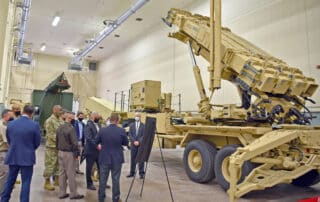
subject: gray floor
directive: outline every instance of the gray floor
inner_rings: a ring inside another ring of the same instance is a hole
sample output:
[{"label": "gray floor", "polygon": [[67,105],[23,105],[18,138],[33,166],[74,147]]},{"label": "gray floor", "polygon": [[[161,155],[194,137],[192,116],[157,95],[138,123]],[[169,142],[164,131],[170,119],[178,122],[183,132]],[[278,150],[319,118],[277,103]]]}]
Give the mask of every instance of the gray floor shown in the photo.
[{"label": "gray floor", "polygon": [[[181,158],[183,153],[182,149],[164,150],[164,155],[167,166],[170,181],[173,192],[173,197],[176,202],[197,202],[204,201],[221,202],[228,201],[228,196],[214,181],[208,184],[198,184],[190,181],[184,171]],[[159,150],[154,149],[149,162],[142,199],[139,195],[142,182],[139,178],[136,180],[132,191],[128,201],[155,202],[161,202],[170,201],[170,197]],[[305,198],[315,196],[320,194],[320,184],[310,188],[299,188],[289,185],[281,185],[262,191],[253,192],[238,200],[239,202],[250,201],[250,202],[263,201],[293,202]],[[37,151],[37,165],[35,166],[31,190],[31,202],[50,202],[61,201],[66,202],[70,199],[62,200],[57,199],[58,190],[50,192],[43,189],[43,179],[42,175],[44,167],[43,163],[44,153],[43,147]],[[78,175],[77,180],[80,193],[85,195],[85,199],[77,201],[97,201],[97,191],[90,191],[86,189],[85,180],[83,175]],[[125,177],[128,173],[129,169],[129,164],[125,163],[122,170],[121,183],[122,199],[124,200],[128,191],[131,181]],[[20,185],[16,185],[12,195],[12,202],[19,201]],[[111,201],[111,190],[107,189],[107,197],[106,201]],[[129,151],[126,151],[126,160],[128,163],[129,157]],[[80,168],[84,172],[84,163]]]}]

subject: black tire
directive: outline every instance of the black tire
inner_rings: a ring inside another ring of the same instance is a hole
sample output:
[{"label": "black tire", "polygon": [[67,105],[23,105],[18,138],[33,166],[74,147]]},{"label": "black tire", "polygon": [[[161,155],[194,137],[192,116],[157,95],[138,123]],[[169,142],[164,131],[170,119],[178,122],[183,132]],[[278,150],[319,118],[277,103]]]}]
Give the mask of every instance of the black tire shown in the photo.
[{"label": "black tire", "polygon": [[296,179],[295,178],[292,182],[293,185],[301,187],[308,187],[316,184],[320,182],[320,175],[318,171],[316,170],[312,170],[307,173],[301,176]]},{"label": "black tire", "polygon": [[[183,160],[184,168],[188,176],[192,181],[200,183],[204,183],[208,182],[212,180],[214,176],[214,161],[216,153],[216,149],[215,146],[205,141],[201,140],[194,140],[190,142],[189,142],[186,147],[184,151]],[[192,169],[193,165],[189,165],[189,154],[190,156],[192,151],[193,152],[195,151],[199,152],[200,155],[202,160],[201,166],[198,170]]]},{"label": "black tire", "polygon": [[[219,150],[215,158],[214,166],[216,181],[224,190],[228,190],[230,186],[230,184],[223,174],[222,169],[222,164],[225,158],[226,158],[232,155],[237,149],[238,146],[239,148],[239,145],[228,145]],[[254,168],[254,165],[249,161],[245,161],[242,167],[240,179],[239,179],[238,183],[241,183],[245,178]]]}]

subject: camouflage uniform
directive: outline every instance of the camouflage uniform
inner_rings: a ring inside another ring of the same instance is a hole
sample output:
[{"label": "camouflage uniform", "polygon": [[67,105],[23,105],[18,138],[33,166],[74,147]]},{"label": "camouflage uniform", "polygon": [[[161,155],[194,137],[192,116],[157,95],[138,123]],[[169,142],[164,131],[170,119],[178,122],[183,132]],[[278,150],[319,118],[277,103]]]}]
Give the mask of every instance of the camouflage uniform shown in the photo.
[{"label": "camouflage uniform", "polygon": [[4,164],[5,159],[8,148],[7,144],[6,135],[6,124],[2,121],[0,121],[0,192],[2,192],[2,189],[4,185],[4,183],[8,175],[9,170],[8,166]]},{"label": "camouflage uniform", "polygon": [[45,178],[49,178],[52,176],[59,176],[58,152],[56,148],[56,131],[61,124],[65,123],[59,118],[57,118],[53,113],[45,122],[46,135],[46,139],[45,162],[45,169],[43,175]]}]

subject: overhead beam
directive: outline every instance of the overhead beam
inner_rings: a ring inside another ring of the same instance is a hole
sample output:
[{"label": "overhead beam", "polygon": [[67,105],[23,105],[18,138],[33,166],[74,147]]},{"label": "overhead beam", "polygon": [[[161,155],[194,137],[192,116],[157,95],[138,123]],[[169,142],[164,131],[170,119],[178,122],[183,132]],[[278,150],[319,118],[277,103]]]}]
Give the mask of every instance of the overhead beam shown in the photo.
[{"label": "overhead beam", "polygon": [[111,24],[113,25],[105,27],[102,31],[100,31],[98,36],[96,37],[89,43],[85,46],[82,51],[78,52],[76,56],[72,58],[71,63],[72,64],[79,64],[82,58],[83,58],[93,49],[105,38],[108,36],[115,30],[125,21],[133,14],[138,10],[146,3],[150,0],[137,0],[135,4],[124,13]]}]

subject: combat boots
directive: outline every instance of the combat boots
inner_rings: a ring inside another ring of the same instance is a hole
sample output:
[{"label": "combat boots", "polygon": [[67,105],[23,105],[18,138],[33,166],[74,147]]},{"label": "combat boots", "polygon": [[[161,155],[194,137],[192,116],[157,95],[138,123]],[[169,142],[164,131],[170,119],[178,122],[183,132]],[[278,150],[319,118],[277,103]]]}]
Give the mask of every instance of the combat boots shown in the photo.
[{"label": "combat boots", "polygon": [[51,191],[55,190],[55,187],[51,185],[50,180],[50,178],[45,178],[44,190],[45,189]]},{"label": "combat boots", "polygon": [[59,176],[55,176],[54,179],[54,186],[59,186]]}]

